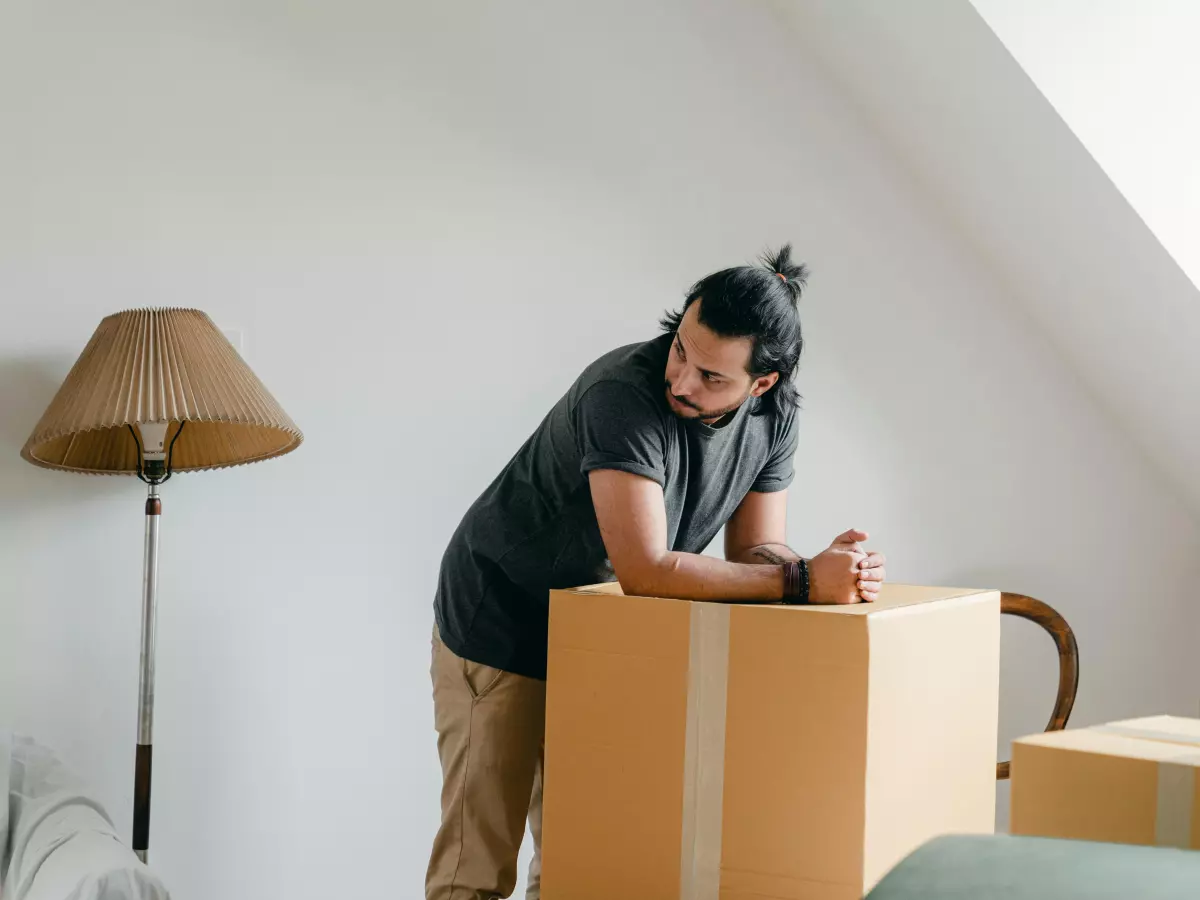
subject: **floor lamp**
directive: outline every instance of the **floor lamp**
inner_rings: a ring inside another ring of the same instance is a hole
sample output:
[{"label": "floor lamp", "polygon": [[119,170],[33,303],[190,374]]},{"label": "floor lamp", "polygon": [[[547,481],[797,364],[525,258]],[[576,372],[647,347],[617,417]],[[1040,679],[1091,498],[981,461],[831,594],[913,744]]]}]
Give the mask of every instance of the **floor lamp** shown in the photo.
[{"label": "floor lamp", "polygon": [[140,671],[132,846],[145,863],[149,841],[159,531],[162,506],[159,489],[174,473],[214,469],[269,459],[294,450],[303,439],[299,430],[205,313],[189,309],[137,309],[104,317],[21,451],[22,458],[38,466],[81,473],[137,475],[147,486],[142,607]]}]

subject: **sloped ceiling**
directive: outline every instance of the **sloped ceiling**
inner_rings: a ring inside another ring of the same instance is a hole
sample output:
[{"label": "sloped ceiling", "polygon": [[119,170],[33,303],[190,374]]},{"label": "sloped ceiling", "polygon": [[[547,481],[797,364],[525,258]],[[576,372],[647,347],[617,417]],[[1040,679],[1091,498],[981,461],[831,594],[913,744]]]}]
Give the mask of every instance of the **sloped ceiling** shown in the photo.
[{"label": "sloped ceiling", "polygon": [[794,31],[800,51],[815,56],[904,162],[963,238],[986,260],[1013,300],[1073,368],[1085,386],[1133,438],[1200,519],[1200,292],[1190,281],[968,0],[769,0],[784,23]]},{"label": "sloped ceiling", "polygon": [[1200,86],[1200,2],[1186,0],[971,0],[974,7],[1193,282],[1200,286],[1200,120],[1195,111]]}]

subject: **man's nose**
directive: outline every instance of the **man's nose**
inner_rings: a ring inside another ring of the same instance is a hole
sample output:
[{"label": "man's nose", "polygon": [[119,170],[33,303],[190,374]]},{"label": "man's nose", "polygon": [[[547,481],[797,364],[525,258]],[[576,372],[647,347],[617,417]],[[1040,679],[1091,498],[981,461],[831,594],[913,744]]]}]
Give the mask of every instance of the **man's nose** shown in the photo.
[{"label": "man's nose", "polygon": [[689,397],[692,389],[692,381],[687,373],[683,373],[672,383],[671,388],[673,394],[678,397]]}]

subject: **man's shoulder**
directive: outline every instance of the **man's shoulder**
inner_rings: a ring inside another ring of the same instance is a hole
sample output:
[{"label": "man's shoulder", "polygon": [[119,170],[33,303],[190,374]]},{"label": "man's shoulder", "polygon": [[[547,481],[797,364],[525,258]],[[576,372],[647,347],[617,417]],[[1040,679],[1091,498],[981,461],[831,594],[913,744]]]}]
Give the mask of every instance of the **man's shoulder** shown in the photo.
[{"label": "man's shoulder", "polygon": [[664,335],[651,340],[620,346],[603,354],[586,367],[579,380],[601,381],[608,380],[639,382],[655,375],[661,381],[663,373],[660,369],[665,363],[669,336]]},{"label": "man's shoulder", "polygon": [[576,381],[571,392],[576,402],[593,387],[603,384],[624,386],[629,389],[631,394],[640,394],[649,399],[657,396],[659,386],[663,383],[666,354],[669,344],[669,336],[661,336],[653,340],[621,346],[605,353],[586,367]]}]

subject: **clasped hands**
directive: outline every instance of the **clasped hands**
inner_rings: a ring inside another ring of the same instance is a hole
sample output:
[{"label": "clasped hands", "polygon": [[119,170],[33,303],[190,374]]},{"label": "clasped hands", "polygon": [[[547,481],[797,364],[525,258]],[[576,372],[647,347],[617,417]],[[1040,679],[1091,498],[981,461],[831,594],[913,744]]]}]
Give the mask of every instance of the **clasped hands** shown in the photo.
[{"label": "clasped hands", "polygon": [[875,601],[885,577],[885,558],[881,553],[867,551],[861,546],[869,537],[867,532],[852,528],[836,538],[826,550],[809,560],[809,602],[813,604],[846,604]]}]

